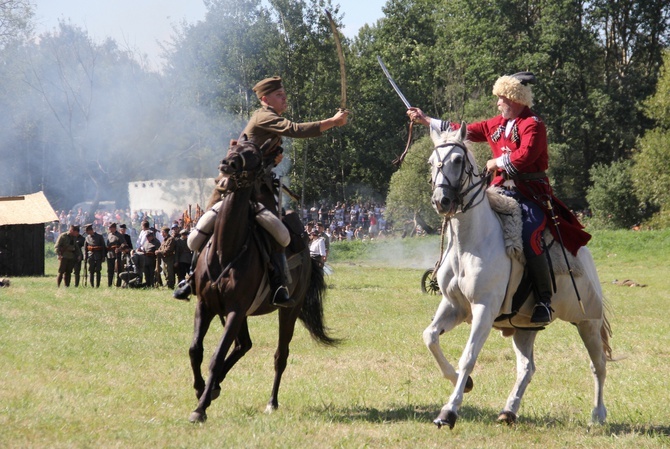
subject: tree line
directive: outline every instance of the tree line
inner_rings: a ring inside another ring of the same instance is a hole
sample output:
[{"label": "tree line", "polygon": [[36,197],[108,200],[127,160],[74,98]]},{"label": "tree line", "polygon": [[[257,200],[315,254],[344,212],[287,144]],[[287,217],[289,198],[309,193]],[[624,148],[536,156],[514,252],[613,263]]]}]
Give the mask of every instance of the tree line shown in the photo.
[{"label": "tree line", "polygon": [[[667,206],[668,176],[651,168],[667,159],[669,87],[662,68],[670,39],[670,5],[664,0],[529,0],[523,3],[506,0],[388,0],[381,19],[363,27],[353,39],[342,39],[347,66],[349,125],[318,138],[286,142],[287,157],[282,166],[293,188],[308,206],[323,202],[389,199],[397,219],[416,216],[419,205],[425,209],[427,200],[391,162],[404,149],[408,126],[405,109],[388,84],[375,59],[381,56],[409,101],[435,117],[470,122],[496,115],[492,86],[498,76],[528,69],[537,75],[534,109],[547,123],[550,145],[550,176],[558,196],[575,209],[590,208],[607,222],[623,227]],[[2,53],[0,103],[5,113],[0,119],[2,195],[44,190],[56,208],[66,208],[78,201],[116,199],[123,207],[128,182],[140,179],[215,176],[218,162],[259,104],[250,88],[262,77],[282,75],[289,97],[288,118],[306,122],[332,115],[340,101],[340,74],[333,36],[322,8],[328,7],[339,24],[343,14],[356,14],[324,0],[207,0],[204,20],[176,25],[171,40],[163,45],[164,66],[159,72],[149,66],[142,55],[109,39],[97,43],[78,25],[62,21],[56,29],[36,37],[32,31],[33,12],[28,1],[12,0],[0,4],[0,49]],[[415,140],[420,148],[426,130],[415,130]],[[414,176],[424,176],[420,162],[415,164]],[[432,213],[421,210],[425,220]],[[482,159],[488,149],[480,148]]]}]

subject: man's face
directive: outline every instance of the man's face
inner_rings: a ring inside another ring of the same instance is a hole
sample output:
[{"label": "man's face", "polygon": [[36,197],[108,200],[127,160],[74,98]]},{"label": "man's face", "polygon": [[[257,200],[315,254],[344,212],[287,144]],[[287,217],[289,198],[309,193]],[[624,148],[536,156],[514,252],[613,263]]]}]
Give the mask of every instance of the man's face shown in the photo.
[{"label": "man's face", "polygon": [[168,238],[168,232],[164,231],[161,231],[161,233],[164,239]]},{"label": "man's face", "polygon": [[287,110],[287,98],[285,90],[281,88],[263,97],[263,101],[270,106],[280,115]]},{"label": "man's face", "polygon": [[524,105],[517,103],[504,96],[498,96],[497,107],[504,119],[513,119],[517,117],[525,107]]},{"label": "man's face", "polygon": [[125,234],[126,232],[126,228],[119,228],[119,232],[122,234]]}]

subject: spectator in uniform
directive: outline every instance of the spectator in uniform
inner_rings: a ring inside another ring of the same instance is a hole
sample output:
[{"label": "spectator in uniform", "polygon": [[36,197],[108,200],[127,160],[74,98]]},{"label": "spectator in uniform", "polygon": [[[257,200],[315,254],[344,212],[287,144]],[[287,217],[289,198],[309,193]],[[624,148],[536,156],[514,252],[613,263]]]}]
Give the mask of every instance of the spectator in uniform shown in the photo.
[{"label": "spectator in uniform", "polygon": [[90,286],[96,288],[100,286],[102,263],[105,258],[105,254],[106,246],[105,241],[102,235],[94,231],[92,223],[85,226],[85,230],[87,236],[85,239],[85,251],[87,259],[89,274]]},{"label": "spectator in uniform", "polygon": [[55,249],[59,262],[57,281],[57,286],[59,287],[64,280],[65,287],[70,287],[71,275],[76,261],[81,259],[81,252],[77,243],[77,238],[79,234],[79,227],[73,225],[69,227],[68,232],[60,234],[55,244],[54,250]]}]

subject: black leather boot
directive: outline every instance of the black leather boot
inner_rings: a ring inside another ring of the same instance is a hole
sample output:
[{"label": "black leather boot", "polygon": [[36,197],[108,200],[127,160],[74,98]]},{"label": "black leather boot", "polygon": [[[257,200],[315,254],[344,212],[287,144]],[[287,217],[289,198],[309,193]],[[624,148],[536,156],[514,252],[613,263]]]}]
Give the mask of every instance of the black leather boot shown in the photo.
[{"label": "black leather boot", "polygon": [[296,306],[296,301],[289,296],[289,291],[286,285],[287,283],[287,276],[285,272],[285,267],[287,267],[286,258],[283,251],[277,251],[271,254],[271,258],[272,270],[269,274],[270,278],[270,285],[272,297],[271,302],[274,306],[288,308]]},{"label": "black leather boot", "polygon": [[195,289],[193,276],[197,262],[198,257],[200,253],[199,251],[194,251],[193,254],[191,264],[189,271],[184,280],[180,281],[177,286],[173,293],[173,298],[180,300],[189,301],[189,297]]},{"label": "black leather boot", "polygon": [[531,323],[540,324],[547,324],[551,322],[553,309],[551,307],[552,285],[548,262],[545,253],[528,259],[526,264],[530,278],[533,284],[536,302],[531,319]]}]

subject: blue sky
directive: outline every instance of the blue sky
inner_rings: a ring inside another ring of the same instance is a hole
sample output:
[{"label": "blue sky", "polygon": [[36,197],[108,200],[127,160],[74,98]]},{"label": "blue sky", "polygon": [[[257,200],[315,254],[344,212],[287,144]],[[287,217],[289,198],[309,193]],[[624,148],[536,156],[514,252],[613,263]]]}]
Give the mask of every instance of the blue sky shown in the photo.
[{"label": "blue sky", "polygon": [[[100,41],[107,37],[113,37],[121,47],[126,47],[147,54],[152,64],[157,67],[162,63],[158,55],[160,51],[156,41],[167,41],[172,31],[172,24],[185,20],[191,23],[204,18],[205,8],[201,0],[31,0],[35,7],[35,16],[38,34],[56,27],[59,19],[67,19],[87,30],[95,40]],[[340,12],[344,14],[344,25],[343,34],[349,37],[355,36],[362,25],[374,23],[383,16],[382,7],[386,4],[386,0],[333,0],[332,4],[340,4]]]}]

